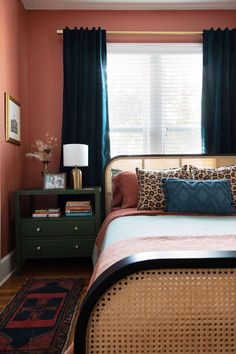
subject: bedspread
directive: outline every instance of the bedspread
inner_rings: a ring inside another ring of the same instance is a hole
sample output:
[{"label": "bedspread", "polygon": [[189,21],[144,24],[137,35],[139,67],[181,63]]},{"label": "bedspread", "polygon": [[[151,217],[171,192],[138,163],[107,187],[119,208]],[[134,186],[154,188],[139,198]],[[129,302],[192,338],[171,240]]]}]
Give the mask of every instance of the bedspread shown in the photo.
[{"label": "bedspread", "polygon": [[[159,229],[161,224],[163,226],[163,219],[165,224],[163,229],[162,226],[161,232],[167,236],[173,233],[173,237],[177,232],[181,235],[186,235],[186,227],[190,220],[190,226],[187,231],[195,234],[192,234],[197,236],[202,224],[205,229],[207,229],[208,235],[211,234],[209,227],[213,229],[213,235],[217,233],[218,234],[220,228],[225,228],[227,234],[236,234],[236,214],[222,215],[204,214],[182,213],[173,213],[154,210],[138,210],[134,208],[129,208],[125,209],[120,209],[112,211],[106,218],[102,225],[96,240],[95,246],[97,250],[97,258],[99,257],[107,230],[109,226],[114,220],[119,218],[121,221],[123,217],[144,216],[154,216],[161,217],[157,219],[159,223],[156,228]],[[220,235],[225,233],[221,230],[220,230]],[[169,229],[170,226],[170,224],[175,226]],[[149,236],[148,234],[144,234],[141,236]],[[232,223],[231,227],[229,227],[229,223]],[[201,234],[205,236],[205,231]],[[155,235],[161,236],[161,234],[157,234]],[[129,238],[128,234],[126,238]],[[197,220],[197,223],[194,221]],[[208,220],[208,223],[205,221]],[[209,224],[209,220],[211,221]],[[181,223],[179,226],[179,222]]]},{"label": "bedspread", "polygon": [[[231,250],[236,250],[236,215],[225,216],[217,215],[181,214],[165,213],[158,211],[140,211],[130,208],[131,209],[116,210],[110,213],[104,222],[97,237],[95,249],[97,254],[97,261],[95,265],[94,272],[90,284],[106,269],[118,261],[129,256],[142,252],[159,251],[178,251],[195,250],[214,251],[218,250],[222,251]],[[135,225],[129,229],[129,219],[134,220]],[[141,228],[144,216],[148,216],[146,224]],[[120,237],[116,236],[121,232]],[[150,215],[155,217],[150,219]]]}]

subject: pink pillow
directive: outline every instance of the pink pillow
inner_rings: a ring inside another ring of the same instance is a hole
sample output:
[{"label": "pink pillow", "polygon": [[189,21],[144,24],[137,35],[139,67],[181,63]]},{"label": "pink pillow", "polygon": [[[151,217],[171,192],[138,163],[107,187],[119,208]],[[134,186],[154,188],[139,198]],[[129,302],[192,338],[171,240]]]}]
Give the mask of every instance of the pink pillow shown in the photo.
[{"label": "pink pillow", "polygon": [[120,173],[113,177],[112,181],[113,185],[113,202],[112,207],[129,208],[133,207],[137,207],[138,197],[138,181],[136,173],[132,172],[124,171]]}]

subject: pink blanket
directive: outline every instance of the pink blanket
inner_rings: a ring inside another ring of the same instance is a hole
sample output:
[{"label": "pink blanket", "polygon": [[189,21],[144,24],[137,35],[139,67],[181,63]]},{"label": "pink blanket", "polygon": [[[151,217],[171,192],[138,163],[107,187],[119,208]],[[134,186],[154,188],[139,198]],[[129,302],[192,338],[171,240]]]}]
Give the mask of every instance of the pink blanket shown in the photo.
[{"label": "pink blanket", "polygon": [[96,278],[108,268],[120,260],[132,255],[143,252],[162,251],[178,251],[195,250],[214,251],[218,250],[222,251],[229,250],[236,250],[236,235],[230,235],[228,236],[210,236],[198,237],[194,236],[188,237],[150,237],[119,241],[113,244],[102,252],[95,267],[90,283],[90,286],[96,279]]},{"label": "pink blanket", "polygon": [[[120,260],[132,255],[143,252],[160,251],[171,251],[202,250],[206,251],[215,250],[236,250],[236,229],[235,231],[235,235],[213,236],[189,236],[177,237],[173,236],[167,237],[146,237],[135,239],[118,241],[110,246],[101,253],[95,267],[90,283],[90,286],[96,279],[102,273],[109,267]],[[131,215],[171,215],[169,214],[154,210],[146,211],[138,211],[135,209],[120,209],[111,212],[105,220],[103,224],[96,240],[96,245],[99,251],[103,241],[107,227],[111,221],[119,217]]]}]

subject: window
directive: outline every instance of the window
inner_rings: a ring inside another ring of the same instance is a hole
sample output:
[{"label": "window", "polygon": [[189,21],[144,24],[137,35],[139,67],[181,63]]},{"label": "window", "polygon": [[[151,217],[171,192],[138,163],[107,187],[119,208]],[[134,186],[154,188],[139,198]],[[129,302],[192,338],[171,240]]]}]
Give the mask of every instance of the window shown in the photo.
[{"label": "window", "polygon": [[202,78],[202,44],[132,44],[108,44],[108,62],[107,66],[111,151],[111,156],[126,154],[168,154],[201,153],[201,100]]}]

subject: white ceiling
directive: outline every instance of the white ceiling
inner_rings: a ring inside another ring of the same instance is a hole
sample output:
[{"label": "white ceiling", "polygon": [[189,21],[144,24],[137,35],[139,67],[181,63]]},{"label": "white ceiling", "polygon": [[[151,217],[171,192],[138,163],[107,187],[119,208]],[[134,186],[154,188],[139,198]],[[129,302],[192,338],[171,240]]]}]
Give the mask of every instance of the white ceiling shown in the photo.
[{"label": "white ceiling", "polygon": [[194,10],[201,9],[236,9],[236,0],[151,0],[147,1],[143,0],[21,0],[26,9],[41,10],[112,10],[173,10],[185,10],[190,9]]}]

